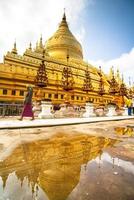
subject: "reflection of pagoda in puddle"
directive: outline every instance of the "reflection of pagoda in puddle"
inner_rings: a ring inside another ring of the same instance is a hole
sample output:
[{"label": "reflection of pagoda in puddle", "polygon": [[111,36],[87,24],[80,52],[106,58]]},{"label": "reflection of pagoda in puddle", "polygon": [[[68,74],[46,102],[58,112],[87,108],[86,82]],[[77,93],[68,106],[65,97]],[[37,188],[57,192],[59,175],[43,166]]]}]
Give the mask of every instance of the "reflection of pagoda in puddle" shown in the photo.
[{"label": "reflection of pagoda in puddle", "polygon": [[117,127],[114,129],[116,134],[119,135],[124,136],[122,135],[130,136],[128,137],[134,136],[134,129],[130,127]]},{"label": "reflection of pagoda in puddle", "polygon": [[97,137],[85,135],[80,135],[70,136],[63,134],[58,134],[48,140],[42,140],[29,143],[24,143],[16,148],[9,157],[7,157],[4,161],[0,163],[0,175],[3,181],[3,187],[6,187],[6,181],[9,174],[15,172],[17,176],[20,181],[21,186],[23,186],[24,177],[28,180],[29,184],[28,184],[32,189],[32,194],[38,196],[38,192],[39,188],[42,188],[50,200],[62,200],[67,198],[67,197],[79,182],[81,167],[82,164],[87,164],[88,161],[94,159],[102,154],[102,149],[109,146],[111,147],[118,141],[113,139],[101,137]]}]

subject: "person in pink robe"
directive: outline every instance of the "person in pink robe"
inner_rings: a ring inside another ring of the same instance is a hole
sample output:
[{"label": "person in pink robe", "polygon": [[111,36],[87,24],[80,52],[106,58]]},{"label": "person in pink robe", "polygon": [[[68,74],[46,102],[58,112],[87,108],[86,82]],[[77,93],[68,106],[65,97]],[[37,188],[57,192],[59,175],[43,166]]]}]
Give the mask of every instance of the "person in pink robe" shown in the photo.
[{"label": "person in pink robe", "polygon": [[34,115],[32,109],[32,103],[33,89],[31,86],[27,86],[27,92],[25,97],[23,110],[21,116],[22,117],[18,120],[23,120],[23,117],[32,117],[32,120],[34,120]]}]

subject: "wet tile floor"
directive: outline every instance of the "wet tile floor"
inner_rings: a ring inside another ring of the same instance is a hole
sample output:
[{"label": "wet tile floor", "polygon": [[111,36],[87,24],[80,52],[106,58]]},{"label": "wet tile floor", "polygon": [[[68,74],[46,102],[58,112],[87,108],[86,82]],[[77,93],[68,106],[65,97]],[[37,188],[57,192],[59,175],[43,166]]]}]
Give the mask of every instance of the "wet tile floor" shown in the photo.
[{"label": "wet tile floor", "polygon": [[90,124],[58,127],[44,128],[38,129],[8,130],[0,131],[0,200],[134,200],[134,128],[128,126],[133,124],[133,120],[124,120],[126,121],[109,122]]}]

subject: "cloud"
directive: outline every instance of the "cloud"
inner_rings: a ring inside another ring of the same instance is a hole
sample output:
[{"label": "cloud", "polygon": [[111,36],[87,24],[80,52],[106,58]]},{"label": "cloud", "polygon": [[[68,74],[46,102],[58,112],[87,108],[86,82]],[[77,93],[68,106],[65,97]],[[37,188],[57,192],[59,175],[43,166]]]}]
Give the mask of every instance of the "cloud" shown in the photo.
[{"label": "cloud", "polygon": [[[71,27],[78,25],[79,21],[79,17],[81,13],[88,4],[93,2],[93,0],[56,0],[58,1],[52,0],[22,0],[24,1],[18,0],[0,0],[0,24],[1,28],[0,35],[0,59],[1,61],[3,56],[7,51],[12,49],[14,41],[16,40],[19,53],[23,53],[27,47],[30,41],[35,45],[36,42],[39,38],[42,33],[44,42],[56,31],[58,24],[61,20],[63,13],[63,8],[66,8],[66,13],[68,22]],[[79,24],[79,30],[77,34],[80,39],[79,35],[82,33],[84,37],[84,28]]]},{"label": "cloud", "polygon": [[[43,35],[44,42],[57,30],[58,24],[61,20],[63,13],[63,9],[66,8],[66,13],[69,26],[73,33],[80,42],[84,43],[87,32],[86,28],[82,24],[81,18],[81,14],[84,10],[89,4],[92,4],[96,1],[92,0],[37,0],[6,0],[0,0],[0,24],[1,28],[0,33],[0,61],[2,61],[3,55],[5,55],[7,51],[9,51],[12,49],[15,38],[17,43],[17,48],[20,54],[22,54],[28,46],[30,41],[31,41],[34,47],[41,34]],[[134,69],[133,71],[134,63],[134,47],[130,52],[123,54],[118,58],[107,61],[101,60],[96,61],[92,60],[89,60],[90,63],[98,67],[100,64],[104,70],[107,74],[110,67],[113,66],[120,69],[121,73],[124,73],[126,80],[128,80],[128,76],[134,77]],[[83,48],[84,51],[84,45]]]},{"label": "cloud", "polygon": [[117,69],[121,70],[120,71],[122,75],[123,73],[126,82],[128,83],[129,76],[130,78],[131,76],[131,81],[134,82],[134,77],[133,79],[134,75],[134,47],[133,47],[130,52],[126,53],[124,53],[118,58],[117,58],[110,60],[106,61],[102,60],[92,61],[94,60],[89,60],[89,64],[90,63],[95,66],[98,67],[98,66],[102,66],[102,70],[103,69],[105,73],[108,73],[111,66],[114,66],[115,71]]}]

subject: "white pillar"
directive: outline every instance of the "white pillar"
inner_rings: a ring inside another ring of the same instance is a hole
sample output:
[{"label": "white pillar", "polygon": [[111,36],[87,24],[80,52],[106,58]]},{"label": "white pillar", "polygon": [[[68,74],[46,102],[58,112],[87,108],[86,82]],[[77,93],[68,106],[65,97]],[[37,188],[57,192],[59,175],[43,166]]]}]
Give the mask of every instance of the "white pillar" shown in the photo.
[{"label": "white pillar", "polygon": [[47,101],[42,101],[41,104],[41,113],[39,113],[38,117],[43,119],[44,118],[52,118],[53,116],[53,114],[51,112],[52,107],[52,103]]},{"label": "white pillar", "polygon": [[112,116],[116,116],[117,114],[115,110],[115,106],[109,106],[108,109],[108,113],[105,115],[109,117]]},{"label": "white pillar", "polygon": [[86,108],[86,111],[83,115],[83,117],[91,117],[95,116],[94,112],[94,108],[92,103],[86,103],[85,110]]},{"label": "white pillar", "polygon": [[67,109],[65,104],[63,104],[59,107],[61,107],[60,110],[55,111],[54,116],[56,118],[60,118],[65,117],[66,111]]},{"label": "white pillar", "polygon": [[106,113],[105,108],[104,106],[97,106],[99,107],[95,108],[95,111],[94,111],[96,115],[96,116],[101,117],[105,116]]}]

